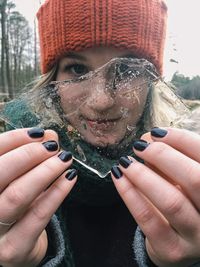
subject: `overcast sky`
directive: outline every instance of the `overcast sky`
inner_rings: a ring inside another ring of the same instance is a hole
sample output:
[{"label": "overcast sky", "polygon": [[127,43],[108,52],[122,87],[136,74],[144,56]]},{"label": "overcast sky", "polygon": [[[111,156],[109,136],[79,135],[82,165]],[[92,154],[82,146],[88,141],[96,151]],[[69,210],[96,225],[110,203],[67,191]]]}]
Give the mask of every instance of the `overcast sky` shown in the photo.
[{"label": "overcast sky", "polygon": [[[200,21],[200,0],[166,0],[168,7],[168,28],[166,45],[164,65],[164,75],[168,81],[171,77],[171,76],[175,71],[179,71],[179,72],[189,76],[200,75],[200,33],[199,29]],[[34,15],[38,9],[40,5],[45,0],[12,0],[16,5],[18,10],[28,19],[32,25],[34,20]],[[172,58],[179,62],[178,64],[174,63],[170,63],[170,58]]]}]

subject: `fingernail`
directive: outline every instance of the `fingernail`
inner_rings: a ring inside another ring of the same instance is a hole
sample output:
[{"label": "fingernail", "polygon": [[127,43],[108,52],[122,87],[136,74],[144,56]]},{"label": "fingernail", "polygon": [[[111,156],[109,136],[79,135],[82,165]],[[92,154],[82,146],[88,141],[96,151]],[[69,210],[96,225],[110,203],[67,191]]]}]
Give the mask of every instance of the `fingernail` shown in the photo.
[{"label": "fingernail", "polygon": [[76,177],[78,172],[76,171],[78,170],[72,169],[70,171],[69,169],[65,176],[67,180],[71,181],[72,180]]},{"label": "fingernail", "polygon": [[122,177],[122,173],[118,166],[114,165],[111,169],[111,171],[115,178],[118,179]]},{"label": "fingernail", "polygon": [[125,168],[128,168],[129,166],[132,162],[128,157],[121,157],[119,160],[120,165]]},{"label": "fingernail", "polygon": [[148,143],[143,141],[142,139],[142,141],[138,140],[139,141],[134,141],[133,145],[134,149],[138,150],[139,151],[143,151],[150,145]]},{"label": "fingernail", "polygon": [[28,135],[32,138],[40,138],[44,136],[44,129],[40,128],[33,128],[27,131]]},{"label": "fingernail", "polygon": [[52,152],[58,150],[58,145],[56,141],[50,140],[52,141],[49,141],[42,143],[43,145],[47,150]]},{"label": "fingernail", "polygon": [[140,139],[135,141],[139,141],[144,143],[148,143],[146,140]]},{"label": "fingernail", "polygon": [[63,151],[57,156],[64,162],[66,162],[72,159],[72,153],[68,151]]},{"label": "fingernail", "polygon": [[161,138],[167,135],[168,131],[164,129],[158,128],[154,128],[151,130],[151,134],[152,136]]}]

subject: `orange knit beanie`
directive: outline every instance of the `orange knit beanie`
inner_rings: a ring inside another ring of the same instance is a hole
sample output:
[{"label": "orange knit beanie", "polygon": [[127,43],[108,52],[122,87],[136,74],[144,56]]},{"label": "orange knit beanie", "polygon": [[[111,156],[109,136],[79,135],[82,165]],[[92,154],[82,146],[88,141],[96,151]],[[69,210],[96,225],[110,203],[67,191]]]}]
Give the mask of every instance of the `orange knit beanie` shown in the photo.
[{"label": "orange knit beanie", "polygon": [[48,72],[53,66],[56,61],[70,51],[81,51],[96,46],[102,46],[113,47],[121,49],[127,49],[133,53],[137,58],[145,58],[154,64],[159,72],[162,73],[163,55],[166,27],[167,8],[163,0],[46,0],[39,10],[37,14],[39,25],[39,30],[41,54],[41,65],[42,73]]}]

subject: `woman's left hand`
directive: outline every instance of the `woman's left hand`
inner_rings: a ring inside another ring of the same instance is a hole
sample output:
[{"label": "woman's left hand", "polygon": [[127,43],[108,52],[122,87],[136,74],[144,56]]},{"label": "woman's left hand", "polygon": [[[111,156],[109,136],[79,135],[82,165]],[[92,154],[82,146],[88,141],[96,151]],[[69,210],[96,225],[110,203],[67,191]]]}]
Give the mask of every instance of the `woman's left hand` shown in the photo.
[{"label": "woman's left hand", "polygon": [[120,159],[120,165],[112,167],[112,177],[115,185],[118,191],[132,215],[140,227],[147,239],[145,239],[147,252],[152,261],[159,267],[187,267],[199,261],[200,263],[200,136],[189,131],[185,130],[171,128],[165,129],[155,128],[149,133],[144,135],[141,139],[151,140],[150,144],[140,141],[136,141],[133,148],[136,155],[145,161],[145,164],[140,163],[134,159],[124,157]]}]

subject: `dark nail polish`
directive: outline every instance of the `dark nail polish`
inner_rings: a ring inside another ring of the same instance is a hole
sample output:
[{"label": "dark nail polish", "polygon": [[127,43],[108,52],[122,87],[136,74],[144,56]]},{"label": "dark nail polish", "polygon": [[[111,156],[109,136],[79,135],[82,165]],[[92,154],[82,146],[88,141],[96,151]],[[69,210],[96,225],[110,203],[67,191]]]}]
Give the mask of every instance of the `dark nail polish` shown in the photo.
[{"label": "dark nail polish", "polygon": [[143,151],[147,148],[149,144],[143,141],[137,140],[139,141],[135,141],[133,144],[134,149],[138,150],[139,151]]},{"label": "dark nail polish", "polygon": [[167,133],[167,130],[158,128],[153,128],[151,131],[151,135],[155,137],[161,138],[167,135],[168,131]]},{"label": "dark nail polish", "polygon": [[76,171],[78,170],[72,169],[67,172],[65,178],[66,176],[66,179],[71,181],[72,180],[76,177],[78,172]]},{"label": "dark nail polish", "polygon": [[42,143],[47,150],[52,152],[58,150],[58,146],[57,142],[52,140],[53,141],[49,141]]},{"label": "dark nail polish", "polygon": [[120,165],[125,168],[128,168],[129,166],[132,162],[128,157],[121,157],[119,160]]},{"label": "dark nail polish", "polygon": [[33,128],[29,130],[27,131],[29,132],[27,132],[30,137],[33,138],[40,138],[44,136],[44,129],[40,128]]},{"label": "dark nail polish", "polygon": [[72,153],[68,151],[64,151],[62,152],[57,156],[64,162],[66,162],[72,159]]},{"label": "dark nail polish", "polygon": [[122,173],[118,166],[117,167],[116,165],[112,167],[111,170],[112,173],[116,179],[118,179],[122,177]]},{"label": "dark nail polish", "polygon": [[139,141],[144,143],[148,143],[146,140],[140,139],[135,141]]}]

